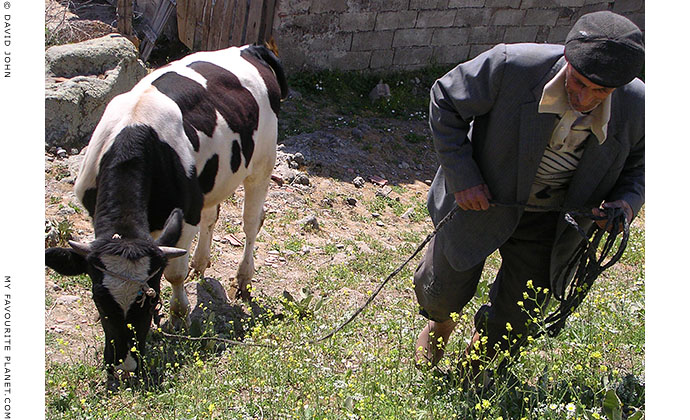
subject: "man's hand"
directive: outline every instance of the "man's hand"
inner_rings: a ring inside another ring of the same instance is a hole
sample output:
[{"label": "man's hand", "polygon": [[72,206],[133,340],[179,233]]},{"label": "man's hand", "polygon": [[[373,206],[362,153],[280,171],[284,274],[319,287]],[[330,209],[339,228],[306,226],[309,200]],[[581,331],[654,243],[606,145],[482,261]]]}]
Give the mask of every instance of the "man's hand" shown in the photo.
[{"label": "man's hand", "polygon": [[487,184],[482,184],[454,193],[455,199],[459,207],[463,210],[487,210],[489,207],[489,201],[491,197]]},{"label": "man's hand", "polygon": [[[600,207],[605,208],[622,208],[624,212],[628,224],[632,221],[633,215],[633,211],[630,205],[626,201],[622,200],[618,200],[613,202],[606,202]],[[592,213],[597,216],[604,217],[606,216],[606,212],[604,210],[597,208],[592,209]],[[607,220],[606,219],[596,221],[597,225],[602,229],[606,228]],[[622,231],[623,230],[623,226],[619,225],[617,230]]]}]

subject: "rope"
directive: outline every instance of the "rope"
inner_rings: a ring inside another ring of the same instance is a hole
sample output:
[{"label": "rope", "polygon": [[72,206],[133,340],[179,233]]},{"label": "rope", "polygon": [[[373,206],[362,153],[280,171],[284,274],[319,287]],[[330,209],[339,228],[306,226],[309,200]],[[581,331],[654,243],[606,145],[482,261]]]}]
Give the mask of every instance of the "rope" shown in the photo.
[{"label": "rope", "polygon": [[[583,239],[574,253],[557,277],[566,276],[575,269],[575,275],[564,289],[564,293],[560,296],[554,291],[554,296],[560,303],[558,308],[550,315],[546,317],[544,322],[545,328],[533,335],[539,336],[546,330],[550,336],[554,337],[561,331],[569,314],[573,312],[585,298],[596,278],[605,270],[617,262],[624,252],[629,236],[629,227],[623,208],[605,208],[606,216],[595,216],[589,208],[566,211],[565,220],[580,233]],[[363,305],[358,308],[348,319],[326,334],[319,338],[287,346],[292,347],[323,342],[341,331],[368,307],[390,280],[398,274],[411,260],[415,258],[439,231],[450,221],[460,208],[456,205],[434,228],[411,255],[384,279]],[[203,341],[212,340],[234,345],[270,348],[279,348],[277,345],[250,343],[216,337],[191,337],[161,332],[163,335],[170,338],[194,341]],[[491,201],[492,206],[527,208],[543,211],[565,211],[564,207],[552,207]],[[585,217],[594,220],[608,220],[604,230],[594,223],[587,234],[576,221],[574,217]],[[615,253],[609,260],[605,261],[615,244],[619,232],[618,225],[623,225],[623,237]],[[597,257],[597,251],[606,231],[610,231],[606,238],[602,252]]]}]

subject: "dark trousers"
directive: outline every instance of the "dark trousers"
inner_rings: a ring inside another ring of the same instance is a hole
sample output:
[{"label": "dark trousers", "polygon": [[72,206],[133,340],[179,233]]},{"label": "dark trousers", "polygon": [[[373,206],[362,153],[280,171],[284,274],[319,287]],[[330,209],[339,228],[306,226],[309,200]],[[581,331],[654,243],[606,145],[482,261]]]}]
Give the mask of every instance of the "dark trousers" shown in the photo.
[{"label": "dark trousers", "polygon": [[[548,295],[542,290],[550,287],[549,273],[550,259],[558,216],[558,212],[525,212],[512,236],[499,249],[502,261],[498,272],[489,292],[489,303],[481,307],[475,316],[475,328],[481,333],[488,336],[488,347],[493,348],[498,343],[503,350],[512,347],[502,336],[508,336],[510,342],[522,335],[523,340],[529,331],[528,320],[535,315],[535,308],[545,305]],[[415,291],[422,315],[434,321],[442,322],[450,319],[452,311],[459,314],[475,294],[484,266],[484,261],[465,271],[456,271],[448,262],[441,246],[452,246],[452,244],[437,244],[434,237],[430,243],[425,256],[420,263],[414,275]],[[531,279],[532,288],[526,286]],[[542,292],[537,293],[537,287]]]}]

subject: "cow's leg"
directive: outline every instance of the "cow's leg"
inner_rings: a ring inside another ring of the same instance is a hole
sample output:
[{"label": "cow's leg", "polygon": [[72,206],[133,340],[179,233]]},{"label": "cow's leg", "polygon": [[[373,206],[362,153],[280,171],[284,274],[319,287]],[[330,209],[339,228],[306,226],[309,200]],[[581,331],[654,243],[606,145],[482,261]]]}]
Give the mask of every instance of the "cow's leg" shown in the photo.
[{"label": "cow's leg", "polygon": [[238,285],[237,297],[248,299],[250,295],[249,287],[254,273],[254,262],[253,253],[257,235],[263,223],[265,214],[263,208],[264,202],[267,192],[270,179],[270,174],[265,176],[249,177],[244,181],[245,195],[243,214],[243,228],[245,235],[245,241],[244,252],[237,271],[236,278]]},{"label": "cow's leg", "polygon": [[[186,255],[170,260],[164,271],[165,278],[170,282],[172,290],[172,295],[170,301],[170,320],[174,328],[179,329],[183,326],[189,327],[189,314],[190,310],[189,303],[184,286],[184,282],[188,273],[189,255],[185,254]],[[198,226],[190,225],[185,223],[179,240],[176,246],[182,248],[189,250],[192,242],[198,230]]]},{"label": "cow's leg", "polygon": [[195,250],[192,262],[192,277],[197,276],[203,277],[205,269],[210,265],[210,250],[214,228],[219,216],[220,208],[220,203],[219,205],[208,207],[203,209],[201,215],[199,239]]}]

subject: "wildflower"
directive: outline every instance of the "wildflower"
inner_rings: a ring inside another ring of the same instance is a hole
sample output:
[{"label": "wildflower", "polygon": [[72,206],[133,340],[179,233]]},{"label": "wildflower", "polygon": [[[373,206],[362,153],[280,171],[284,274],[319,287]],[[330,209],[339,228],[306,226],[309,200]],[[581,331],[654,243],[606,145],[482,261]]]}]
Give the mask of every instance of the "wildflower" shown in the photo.
[{"label": "wildflower", "polygon": [[511,322],[507,322],[506,325],[506,330],[509,332],[513,330],[511,329],[513,329],[511,324],[509,323]]},{"label": "wildflower", "polygon": [[458,313],[456,312],[451,312],[450,315],[451,319],[456,323],[459,322],[460,317]]},{"label": "wildflower", "polygon": [[518,301],[517,304],[518,306],[523,307],[524,307],[524,302],[522,301]]},{"label": "wildflower", "polygon": [[533,289],[534,288],[533,283],[533,282],[531,279],[527,281],[526,285],[529,289]]},{"label": "wildflower", "polygon": [[565,408],[570,413],[574,413],[576,409],[576,406],[571,402],[567,404]]}]

